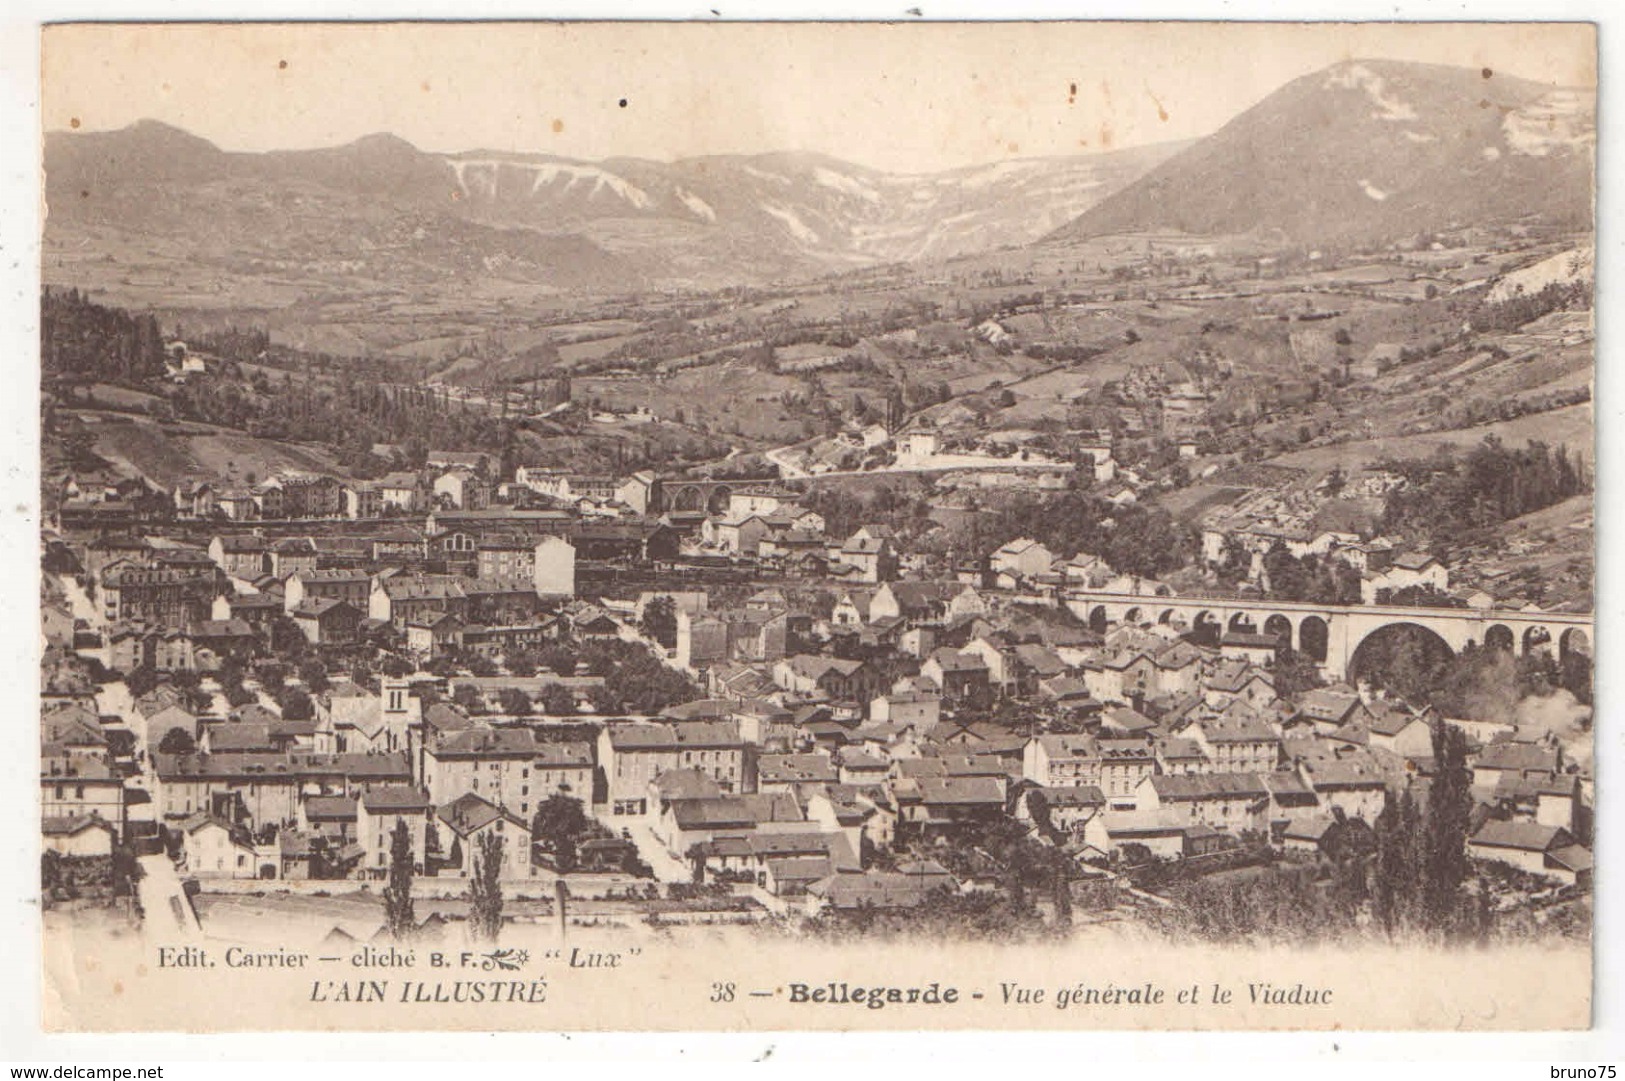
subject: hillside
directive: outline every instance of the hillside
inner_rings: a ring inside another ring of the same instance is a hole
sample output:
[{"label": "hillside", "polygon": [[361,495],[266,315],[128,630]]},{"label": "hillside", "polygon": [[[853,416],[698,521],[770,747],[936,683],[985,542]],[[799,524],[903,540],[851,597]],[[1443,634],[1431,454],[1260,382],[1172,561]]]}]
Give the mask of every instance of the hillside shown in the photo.
[{"label": "hillside", "polygon": [[1267,239],[1320,244],[1373,242],[1457,228],[1500,224],[1527,218],[1572,228],[1590,222],[1595,131],[1593,92],[1544,86],[1489,71],[1373,60],[1347,62],[1295,80],[1049,236],[1059,242],[1132,232],[1170,230],[1203,235],[1252,234]]},{"label": "hillside", "polygon": [[47,251],[68,259],[85,240],[118,259],[121,277],[182,276],[189,261],[209,263],[225,278],[310,285],[356,279],[384,286],[418,283],[448,274],[490,276],[556,291],[623,291],[646,287],[713,286],[804,277],[844,268],[923,257],[944,257],[1030,242],[1132,181],[1179,148],[1171,145],[1071,158],[1019,160],[934,174],[892,175],[815,154],[787,153],[696,158],[668,163],[631,158],[597,162],[500,151],[428,153],[391,134],[373,135],[340,147],[255,154],[229,152],[173,127],[147,120],[119,131],[46,135]]}]

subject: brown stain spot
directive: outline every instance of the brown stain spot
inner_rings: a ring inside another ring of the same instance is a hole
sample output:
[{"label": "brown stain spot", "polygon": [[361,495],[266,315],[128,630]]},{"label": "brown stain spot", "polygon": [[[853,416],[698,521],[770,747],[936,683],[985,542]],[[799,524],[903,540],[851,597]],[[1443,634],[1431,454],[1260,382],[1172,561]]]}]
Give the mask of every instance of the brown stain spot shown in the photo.
[{"label": "brown stain spot", "polygon": [[1147,87],[1147,92],[1154,104],[1160,121],[1165,122],[1169,121],[1169,115],[1159,98]]},{"label": "brown stain spot", "polygon": [[562,119],[555,118],[552,122],[551,129],[554,134],[561,134],[564,130],[564,124]]},{"label": "brown stain spot", "polygon": [[80,119],[76,117],[72,117],[69,123],[71,129],[78,129],[81,125]]},{"label": "brown stain spot", "polygon": [[1478,104],[1478,108],[1485,109],[1491,107],[1491,102],[1486,98],[1481,98]]},{"label": "brown stain spot", "polygon": [[1089,143],[1087,139],[1080,138],[1077,140],[1080,147],[1088,147]]},{"label": "brown stain spot", "polygon": [[1075,103],[1077,92],[1077,85],[1075,81],[1069,84],[1067,99],[1067,103],[1071,105]]},{"label": "brown stain spot", "polygon": [[1018,154],[1020,150],[1019,142],[1011,141],[1006,144],[1006,149],[1009,154]]},{"label": "brown stain spot", "polygon": [[82,189],[80,193],[81,197],[88,199],[90,195],[90,191]]},{"label": "brown stain spot", "polygon": [[145,976],[148,971],[147,966],[143,963],[137,963],[135,970],[137,976]]},{"label": "brown stain spot", "polygon": [[1111,150],[1114,140],[1114,133],[1109,124],[1102,123],[1099,133],[1099,139],[1100,145],[1103,150]]},{"label": "brown stain spot", "polygon": [[1493,76],[1493,70],[1488,67],[1484,67],[1481,71],[1481,77],[1487,80]]},{"label": "brown stain spot", "polygon": [[427,80],[423,80],[420,85],[422,91],[427,93],[431,91],[431,83]]},{"label": "brown stain spot", "polygon": [[450,194],[453,201],[460,201],[463,197],[462,193],[457,190],[452,190]]},{"label": "brown stain spot", "polygon": [[287,61],[284,59],[280,59],[278,65],[278,70],[286,70],[289,66]]},{"label": "brown stain spot", "polygon": [[627,98],[619,98],[618,104],[620,108],[627,108],[629,103]]},{"label": "brown stain spot", "polygon": [[1111,110],[1113,106],[1111,89],[1108,80],[1102,80],[1100,84],[1100,89],[1106,109]]},{"label": "brown stain spot", "polygon": [[124,986],[122,980],[114,979],[112,986],[112,990],[115,995],[123,994]]}]

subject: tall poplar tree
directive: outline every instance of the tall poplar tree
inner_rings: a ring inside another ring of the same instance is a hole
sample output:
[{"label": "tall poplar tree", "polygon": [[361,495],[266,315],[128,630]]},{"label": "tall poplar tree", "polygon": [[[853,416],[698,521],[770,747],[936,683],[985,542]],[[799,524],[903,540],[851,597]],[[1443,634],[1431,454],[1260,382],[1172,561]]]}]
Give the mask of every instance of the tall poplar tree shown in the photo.
[{"label": "tall poplar tree", "polygon": [[384,891],[386,925],[391,936],[398,940],[409,938],[417,930],[411,890],[413,871],[413,855],[409,828],[404,819],[398,819],[391,838],[391,856],[388,883]]},{"label": "tall poplar tree", "polygon": [[500,883],[504,838],[493,830],[487,832],[479,838],[473,864],[473,872],[469,888],[470,912],[469,920],[471,932],[476,939],[496,941],[501,931],[503,900]]},{"label": "tall poplar tree", "polygon": [[1433,746],[1437,772],[1429,795],[1425,842],[1426,865],[1424,903],[1429,926],[1437,931],[1447,929],[1457,911],[1461,887],[1467,875],[1468,865],[1466,847],[1473,801],[1465,735],[1459,727],[1438,722],[1433,729]]}]

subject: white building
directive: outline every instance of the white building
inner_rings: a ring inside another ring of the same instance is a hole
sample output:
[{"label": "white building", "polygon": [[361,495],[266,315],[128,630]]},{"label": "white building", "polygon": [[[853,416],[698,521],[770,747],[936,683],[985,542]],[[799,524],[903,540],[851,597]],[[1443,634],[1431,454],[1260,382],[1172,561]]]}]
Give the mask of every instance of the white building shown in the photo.
[{"label": "white building", "polygon": [[561,537],[549,536],[538,543],[535,550],[534,569],[534,584],[538,595],[573,597],[575,593],[575,573],[576,551],[573,545]]}]

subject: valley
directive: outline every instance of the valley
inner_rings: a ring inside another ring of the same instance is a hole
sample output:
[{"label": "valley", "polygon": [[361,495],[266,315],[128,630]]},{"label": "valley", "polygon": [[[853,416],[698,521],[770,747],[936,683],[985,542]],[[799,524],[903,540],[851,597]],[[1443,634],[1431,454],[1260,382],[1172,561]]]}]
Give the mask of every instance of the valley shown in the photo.
[{"label": "valley", "polygon": [[80,811],[119,814],[118,846],[186,874],[206,929],[277,909],[322,923],[342,909],[367,941],[443,933],[448,920],[495,941],[505,916],[622,929],[738,923],[829,939],[898,933],[1062,943],[1120,925],[1167,942],[1478,944],[1582,936],[1591,904],[1595,305],[1593,93],[1477,69],[1349,59],[1291,81],[1199,139],[906,175],[804,152],[589,161],[490,148],[432,154],[391,133],[320,149],[235,153],[162,123],[47,136],[42,362],[45,769],[106,772],[100,795],[41,774],[50,836],[83,834]]}]

